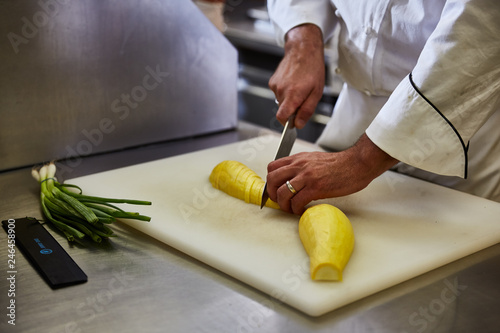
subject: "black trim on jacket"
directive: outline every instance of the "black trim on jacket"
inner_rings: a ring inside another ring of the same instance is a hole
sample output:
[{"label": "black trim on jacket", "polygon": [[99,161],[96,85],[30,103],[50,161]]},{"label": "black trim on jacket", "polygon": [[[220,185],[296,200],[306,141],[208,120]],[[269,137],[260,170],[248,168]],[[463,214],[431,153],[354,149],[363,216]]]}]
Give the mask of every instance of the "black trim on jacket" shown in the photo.
[{"label": "black trim on jacket", "polygon": [[459,139],[463,149],[464,150],[465,162],[464,179],[468,178],[467,177],[468,162],[468,158],[467,151],[468,153],[469,141],[466,146],[458,131],[453,125],[443,114],[433,103],[422,94],[415,84],[412,77],[412,73],[410,73],[409,76],[409,80],[412,86],[417,93],[436,111],[449,125],[453,130]]}]

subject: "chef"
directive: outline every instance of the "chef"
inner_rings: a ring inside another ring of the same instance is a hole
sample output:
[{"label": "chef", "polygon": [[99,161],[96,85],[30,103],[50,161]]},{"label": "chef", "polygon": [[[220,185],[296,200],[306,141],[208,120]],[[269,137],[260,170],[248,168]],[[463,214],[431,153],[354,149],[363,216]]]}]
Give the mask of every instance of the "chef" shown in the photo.
[{"label": "chef", "polygon": [[268,9],[279,43],[284,46],[285,54],[269,83],[279,105],[277,119],[284,124],[289,116],[296,113],[295,126],[301,129],[311,116],[322,94],[325,74],[323,46],[330,37],[336,26],[340,26],[337,71],[345,83],[335,106],[331,119],[317,143],[331,152],[300,153],[269,163],[267,179],[270,198],[278,203],[283,210],[300,214],[311,200],[347,195],[363,189],[377,176],[390,169],[500,202],[500,4],[495,0],[432,0],[360,1],[335,0],[268,0]]}]

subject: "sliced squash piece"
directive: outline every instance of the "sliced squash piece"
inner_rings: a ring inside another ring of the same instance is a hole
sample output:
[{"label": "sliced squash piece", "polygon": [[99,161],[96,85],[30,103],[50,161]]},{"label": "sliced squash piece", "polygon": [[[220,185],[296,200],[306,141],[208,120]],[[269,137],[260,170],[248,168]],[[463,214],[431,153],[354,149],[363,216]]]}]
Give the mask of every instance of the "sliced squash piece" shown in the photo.
[{"label": "sliced squash piece", "polygon": [[[249,203],[255,204],[260,206],[263,188],[265,183],[255,172],[242,163],[237,161],[228,160],[220,163],[214,167],[210,175],[209,179],[213,187],[222,191],[234,197]],[[265,205],[272,208],[279,209],[279,205],[269,199]]]}]

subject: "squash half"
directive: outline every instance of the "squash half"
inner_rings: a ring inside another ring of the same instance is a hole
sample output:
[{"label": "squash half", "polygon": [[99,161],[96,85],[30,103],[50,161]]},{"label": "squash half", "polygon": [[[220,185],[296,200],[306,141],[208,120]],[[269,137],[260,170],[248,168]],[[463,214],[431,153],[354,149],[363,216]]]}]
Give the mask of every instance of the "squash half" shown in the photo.
[{"label": "squash half", "polygon": [[350,221],[341,210],[331,205],[325,204],[320,204],[311,207],[306,210],[301,217],[299,223],[299,235],[302,243],[310,259],[310,271],[311,279],[316,280],[342,280],[343,271],[349,260],[354,247],[354,233]]}]

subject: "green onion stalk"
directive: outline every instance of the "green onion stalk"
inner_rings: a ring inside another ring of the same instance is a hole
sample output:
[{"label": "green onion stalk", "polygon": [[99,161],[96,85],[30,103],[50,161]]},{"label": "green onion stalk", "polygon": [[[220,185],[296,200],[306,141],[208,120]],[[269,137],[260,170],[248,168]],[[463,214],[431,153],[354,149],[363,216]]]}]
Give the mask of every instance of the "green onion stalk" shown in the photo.
[{"label": "green onion stalk", "polygon": [[32,176],[40,183],[41,189],[41,206],[44,216],[72,242],[88,237],[95,242],[100,243],[104,239],[115,236],[112,229],[107,226],[119,219],[134,219],[149,222],[152,218],[135,212],[127,212],[113,204],[120,203],[138,205],[151,205],[151,201],[107,198],[84,195],[80,187],[70,184],[62,184],[58,182],[55,176],[56,172],[56,165],[52,162],[38,168],[32,168]]}]

